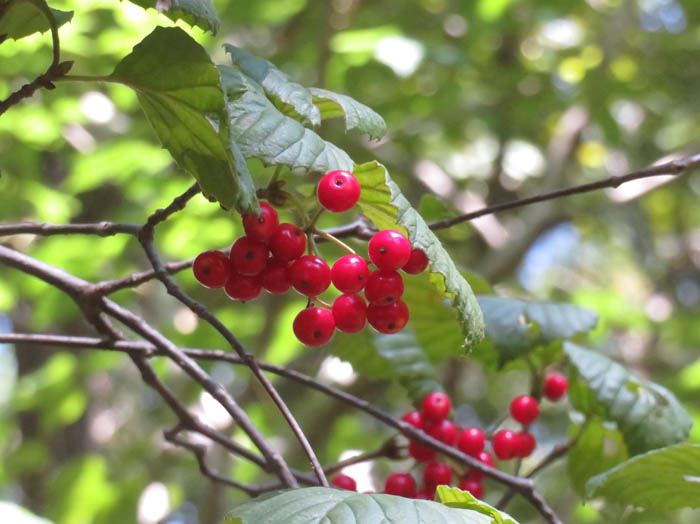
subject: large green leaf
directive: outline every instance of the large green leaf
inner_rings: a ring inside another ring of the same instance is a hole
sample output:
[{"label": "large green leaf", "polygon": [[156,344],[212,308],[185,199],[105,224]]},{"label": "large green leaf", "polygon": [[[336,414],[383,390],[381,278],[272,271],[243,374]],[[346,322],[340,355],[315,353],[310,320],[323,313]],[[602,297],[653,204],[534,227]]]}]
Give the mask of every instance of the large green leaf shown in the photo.
[{"label": "large green leaf", "polygon": [[260,84],[240,71],[229,67],[220,66],[221,77],[228,99],[227,106],[231,139],[237,143],[246,158],[255,157],[270,165],[284,165],[292,169],[300,169],[321,173],[339,169],[352,171],[353,165],[352,161],[346,153],[334,145],[321,139],[316,133],[306,128],[296,120],[284,114],[269,100]]},{"label": "large green leaf", "polygon": [[353,173],[361,184],[362,192],[358,203],[364,214],[368,217],[381,229],[395,229],[407,234],[413,247],[423,250],[429,259],[430,280],[437,290],[450,300],[452,305],[458,311],[458,320],[462,328],[464,346],[470,349],[482,340],[484,333],[483,318],[477,301],[468,283],[460,273],[451,257],[420,215],[410,204],[390,177],[385,167],[376,161],[355,166]]},{"label": "large green leaf", "polygon": [[587,496],[603,496],[616,503],[658,510],[671,510],[685,507],[700,508],[700,444],[692,443],[683,443],[649,452],[635,457],[604,473],[590,479],[586,486]]},{"label": "large green leaf", "polygon": [[145,9],[151,8],[155,9],[164,14],[174,21],[183,20],[192,26],[197,26],[214,34],[218,31],[220,21],[218,13],[211,0],[129,0]]},{"label": "large green leaf", "polygon": [[[140,43],[117,66],[109,78],[129,86],[136,91],[142,107],[161,142],[180,166],[189,172],[197,179],[204,194],[217,201],[226,209],[235,207],[242,212],[253,212],[258,209],[254,186],[246,165],[236,150],[230,149],[225,114],[225,98],[220,86],[220,78],[206,51],[181,29],[158,27]],[[222,123],[219,136],[206,115],[216,115]]]},{"label": "large green leaf", "polygon": [[684,408],[670,391],[659,385],[633,376],[621,365],[601,354],[576,345],[567,341],[564,345],[564,351],[581,377],[587,384],[596,400],[604,410],[607,419],[615,422],[622,433],[631,455],[678,443],[687,439],[692,425],[692,420]]},{"label": "large green leaf", "polygon": [[320,115],[323,120],[338,117],[344,117],[346,130],[356,130],[368,134],[371,138],[378,139],[382,137],[386,132],[386,124],[384,120],[380,115],[370,108],[348,96],[340,94],[324,89],[311,87],[309,90],[313,96],[313,102],[320,111]]},{"label": "large green leaf", "polygon": [[487,516],[492,519],[492,524],[517,524],[510,516],[479,500],[467,491],[463,491],[458,488],[442,485],[437,487],[437,496],[438,500],[447,506],[457,508],[472,510]]},{"label": "large green leaf", "polygon": [[8,38],[17,40],[38,32],[44,32],[50,30],[50,24],[44,10],[49,8],[53,15],[57,25],[60,26],[72,19],[73,11],[63,11],[47,7],[43,0],[13,0],[5,12],[0,19],[0,35],[7,35]]},{"label": "large green leaf", "polygon": [[471,509],[451,508],[437,502],[413,499],[383,494],[360,494],[352,491],[318,487],[309,487],[300,489],[280,491],[261,496],[234,509],[226,515],[225,524],[233,524],[238,517],[245,524],[375,524],[493,524],[493,517]]}]

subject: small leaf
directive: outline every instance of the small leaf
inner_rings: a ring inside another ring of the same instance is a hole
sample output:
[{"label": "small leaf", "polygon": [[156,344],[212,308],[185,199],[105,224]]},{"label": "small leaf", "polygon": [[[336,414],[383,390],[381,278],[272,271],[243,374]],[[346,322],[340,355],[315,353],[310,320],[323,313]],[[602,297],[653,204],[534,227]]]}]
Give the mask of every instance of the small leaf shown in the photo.
[{"label": "small leaf", "polygon": [[260,85],[242,72],[229,67],[220,66],[221,78],[228,97],[227,108],[232,140],[236,141],[245,158],[258,158],[269,165],[284,165],[292,169],[299,168],[313,172],[324,173],[339,169],[352,171],[353,162],[345,152],[334,145],[321,139],[316,133],[306,128],[297,121],[281,113],[268,99]]},{"label": "small leaf", "polygon": [[681,442],[687,439],[692,425],[692,420],[686,411],[670,391],[659,385],[633,376],[621,365],[601,354],[565,341],[564,351],[592,392],[597,402],[604,408],[607,419],[615,422],[622,433],[631,455]]},{"label": "small leaf", "polygon": [[448,253],[420,215],[410,204],[390,177],[385,167],[376,161],[354,166],[353,173],[361,184],[362,192],[358,203],[363,213],[373,221],[379,229],[396,229],[406,233],[413,247],[424,251],[429,260],[430,280],[437,290],[450,300],[452,305],[458,312],[458,320],[462,328],[463,344],[468,349],[479,343],[483,337],[484,331],[483,318],[475,297],[469,285],[459,271]]},{"label": "small leaf", "polygon": [[656,510],[673,510],[686,507],[695,508],[700,507],[700,444],[687,442],[659,449],[634,457],[608,471],[590,479],[585,487],[589,497],[601,496],[618,503]]},{"label": "small leaf", "polygon": [[514,520],[508,515],[481,501],[468,492],[452,487],[443,485],[437,487],[437,496],[440,502],[450,507],[472,510],[487,516],[491,518],[493,524],[516,524]]},{"label": "small leaf", "polygon": [[323,120],[338,117],[344,117],[346,130],[356,130],[367,134],[374,139],[379,139],[386,134],[386,124],[384,120],[380,115],[370,108],[348,96],[336,93],[328,90],[312,87],[309,90],[313,96],[313,102],[320,111],[320,116]]},{"label": "small leaf", "polygon": [[316,106],[312,102],[311,92],[303,86],[290,80],[288,76],[281,71],[271,62],[253,55],[242,49],[226,43],[223,48],[231,55],[232,61],[241,71],[261,85],[267,96],[282,113],[302,122],[315,126],[319,125],[321,121],[321,114]]},{"label": "small leaf", "polygon": [[[50,30],[50,24],[45,14],[37,4],[47,5],[42,0],[15,0],[10,2],[9,6],[0,19],[0,35],[7,35],[7,38],[18,40],[38,32],[44,32]],[[59,27],[72,19],[73,11],[65,11],[49,8],[53,14],[57,27]]]},{"label": "small leaf", "polygon": [[[492,524],[494,518],[470,509],[451,508],[433,501],[411,499],[383,494],[362,494],[346,490],[318,487],[310,487],[300,489],[280,491],[261,496],[233,509],[226,517],[226,524],[234,524],[234,518],[240,518],[243,524],[339,524],[378,523],[395,524]],[[511,518],[502,523],[516,524]]]},{"label": "small leaf", "polygon": [[218,13],[211,0],[129,0],[145,9],[151,8],[155,9],[164,14],[173,21],[183,20],[192,26],[197,26],[206,31],[216,34],[220,25],[220,21]]}]

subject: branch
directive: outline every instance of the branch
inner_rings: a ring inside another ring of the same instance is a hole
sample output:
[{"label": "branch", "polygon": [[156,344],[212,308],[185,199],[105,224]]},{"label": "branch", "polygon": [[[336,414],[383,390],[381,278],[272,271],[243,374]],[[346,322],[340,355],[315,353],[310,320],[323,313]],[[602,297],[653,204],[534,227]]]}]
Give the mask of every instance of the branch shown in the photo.
[{"label": "branch", "polygon": [[32,223],[28,222],[24,223],[0,225],[0,236],[5,236],[21,234],[33,234],[43,236],[77,234],[90,234],[105,237],[121,233],[126,234],[137,235],[140,229],[140,225],[117,223],[103,221],[98,223],[88,223],[59,225],[46,223]]},{"label": "branch", "polygon": [[[157,277],[156,270],[147,270],[140,272],[134,273],[126,277],[119,279],[102,281],[94,285],[95,292],[102,295],[108,295],[120,290],[128,288],[136,287]],[[164,265],[164,270],[169,274],[174,274],[180,271],[188,268],[192,266],[194,259],[191,259],[183,261],[169,263]]]}]

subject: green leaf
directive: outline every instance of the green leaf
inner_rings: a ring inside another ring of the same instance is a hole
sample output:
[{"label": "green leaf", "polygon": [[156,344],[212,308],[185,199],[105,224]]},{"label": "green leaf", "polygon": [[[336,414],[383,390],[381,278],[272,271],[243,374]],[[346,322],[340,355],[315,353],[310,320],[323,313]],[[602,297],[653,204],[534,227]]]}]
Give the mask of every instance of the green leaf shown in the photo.
[{"label": "green leaf", "polygon": [[[41,0],[14,0],[10,4],[7,10],[0,19],[0,35],[7,35],[8,38],[17,40],[38,32],[44,32],[50,30],[50,24],[40,4],[46,7],[46,3]],[[63,11],[51,8],[47,8],[52,12],[58,28],[59,27],[72,19],[73,11]]]},{"label": "green leaf", "polygon": [[[451,508],[433,501],[411,499],[383,494],[361,494],[346,490],[318,487],[309,487],[300,489],[280,491],[261,496],[233,509],[226,517],[225,524],[234,524],[237,517],[244,524],[351,524],[364,523],[409,524],[492,524],[494,518],[470,509]],[[502,522],[515,523],[510,519]]]},{"label": "green leaf", "polygon": [[493,507],[481,501],[468,492],[452,487],[442,485],[437,487],[437,499],[448,507],[466,509],[478,512],[491,518],[494,524],[516,524],[512,518]]},{"label": "green leaf", "polygon": [[282,113],[303,122],[315,126],[319,125],[321,121],[321,114],[312,101],[312,96],[309,90],[303,86],[290,80],[288,76],[270,62],[249,53],[245,50],[226,43],[223,48],[230,54],[233,64],[238,67],[241,71],[261,85],[267,96]]},{"label": "green leaf", "polygon": [[246,158],[258,158],[269,165],[284,165],[292,169],[303,169],[313,172],[324,173],[338,169],[352,171],[353,165],[352,161],[346,153],[334,145],[321,139],[316,133],[306,128],[302,124],[279,111],[266,96],[262,87],[251,78],[239,71],[229,67],[219,66],[222,82],[228,98],[227,107],[231,137],[239,146],[241,151]]},{"label": "green leaf", "polygon": [[588,497],[601,496],[617,503],[658,510],[671,510],[687,507],[696,508],[700,507],[700,444],[690,443],[682,443],[636,456],[608,471],[590,479],[586,486]]},{"label": "green leaf", "polygon": [[173,21],[183,20],[192,26],[197,26],[214,34],[218,31],[220,21],[218,13],[211,0],[129,0],[133,3],[137,4],[145,9],[152,8],[164,14]]},{"label": "green leaf", "polygon": [[500,18],[514,0],[479,0],[477,7],[477,10],[479,17],[486,21],[494,21]]},{"label": "green leaf", "polygon": [[681,442],[687,439],[692,425],[692,420],[684,408],[670,391],[659,385],[633,376],[621,365],[601,354],[565,341],[564,351],[592,392],[598,402],[605,410],[607,419],[615,422],[622,433],[631,455]]},{"label": "green leaf", "polygon": [[[142,107],[161,142],[180,166],[197,179],[203,192],[208,198],[217,200],[226,210],[235,207],[242,212],[257,212],[257,201],[251,176],[239,152],[229,142],[225,114],[225,98],[220,86],[219,74],[205,50],[181,29],[158,27],[133,49],[132,53],[123,59],[108,78],[126,85],[135,90]],[[223,123],[220,127],[220,137],[206,116],[215,114]]]},{"label": "green leaf", "polygon": [[374,161],[355,166],[353,173],[361,184],[362,192],[358,203],[363,213],[368,217],[381,229],[398,229],[407,235],[413,247],[423,250],[429,259],[430,267],[430,280],[437,290],[450,300],[452,305],[458,312],[458,320],[462,329],[463,343],[469,350],[482,340],[484,332],[483,318],[477,301],[468,283],[463,277],[448,253],[420,215],[410,204],[390,177],[385,167]]},{"label": "green leaf", "polygon": [[356,130],[367,134],[374,139],[379,139],[386,134],[386,123],[380,115],[370,108],[348,96],[340,94],[324,89],[311,87],[309,91],[313,97],[313,102],[320,111],[320,116],[323,120],[338,117],[344,117],[346,130]]}]

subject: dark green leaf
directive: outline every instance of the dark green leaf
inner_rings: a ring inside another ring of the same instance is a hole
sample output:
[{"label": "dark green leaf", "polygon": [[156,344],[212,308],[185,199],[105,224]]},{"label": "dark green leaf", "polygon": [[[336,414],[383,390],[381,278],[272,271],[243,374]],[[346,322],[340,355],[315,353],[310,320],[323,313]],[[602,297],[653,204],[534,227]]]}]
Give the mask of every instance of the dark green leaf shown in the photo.
[{"label": "dark green leaf", "polygon": [[[50,24],[45,14],[39,4],[47,5],[41,0],[15,0],[11,2],[9,7],[0,20],[0,35],[7,35],[8,38],[17,40],[38,32],[44,32],[50,30]],[[55,9],[49,8],[53,15],[58,28],[73,18],[73,11],[62,11]]]},{"label": "dark green leaf", "polygon": [[207,30],[215,34],[218,30],[220,23],[219,15],[211,0],[129,0],[145,9],[150,8],[155,9],[164,14],[173,21],[183,20],[192,26],[197,26],[204,30]]},{"label": "dark green leaf", "polygon": [[313,102],[320,111],[320,115],[323,120],[338,117],[344,117],[346,130],[356,130],[368,134],[371,138],[378,139],[385,135],[386,131],[386,124],[383,118],[370,108],[358,102],[349,96],[340,94],[328,90],[317,88],[310,88],[309,90],[313,96]]},{"label": "dark green leaf", "polygon": [[220,85],[220,78],[206,51],[181,29],[159,27],[134,48],[132,52],[119,63],[109,78],[129,86],[136,91],[142,107],[164,147],[168,150],[180,166],[189,172],[197,179],[204,194],[217,201],[226,209],[235,207],[242,212],[257,211],[257,202],[253,185],[245,163],[235,149],[224,145],[229,144],[227,127],[222,124],[219,135],[205,115],[218,115],[225,124],[225,100]]},{"label": "dark green leaf", "polygon": [[607,419],[615,422],[622,433],[631,455],[666,446],[686,440],[693,422],[687,412],[669,390],[657,384],[633,376],[621,365],[601,354],[576,345],[567,341],[564,345],[564,350],[582,378],[594,394],[597,401],[605,410]]},{"label": "dark green leaf", "polygon": [[517,524],[510,516],[481,501],[468,492],[452,487],[443,485],[437,487],[437,496],[438,500],[447,506],[457,508],[472,510],[487,516],[492,519],[492,524]]},{"label": "dark green leaf", "polygon": [[651,509],[662,510],[671,510],[687,507],[695,508],[700,507],[700,444],[690,443],[683,443],[649,452],[635,457],[604,473],[590,479],[585,487],[589,497],[602,496],[613,502]]}]

